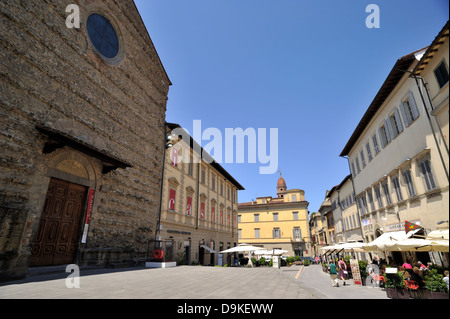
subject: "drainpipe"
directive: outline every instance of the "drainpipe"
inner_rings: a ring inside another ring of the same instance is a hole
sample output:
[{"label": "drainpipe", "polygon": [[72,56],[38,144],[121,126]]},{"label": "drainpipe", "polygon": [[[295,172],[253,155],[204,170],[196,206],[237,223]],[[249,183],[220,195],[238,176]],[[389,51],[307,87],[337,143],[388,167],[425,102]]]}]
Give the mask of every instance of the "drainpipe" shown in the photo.
[{"label": "drainpipe", "polygon": [[155,234],[155,241],[158,240],[158,235],[160,231],[160,227],[162,206],[162,197],[164,181],[165,161],[166,152],[167,146],[167,136],[166,138],[167,130],[167,124],[168,123],[164,122],[164,134],[163,153],[162,166],[161,181],[160,194],[159,211],[157,223],[157,228]]}]

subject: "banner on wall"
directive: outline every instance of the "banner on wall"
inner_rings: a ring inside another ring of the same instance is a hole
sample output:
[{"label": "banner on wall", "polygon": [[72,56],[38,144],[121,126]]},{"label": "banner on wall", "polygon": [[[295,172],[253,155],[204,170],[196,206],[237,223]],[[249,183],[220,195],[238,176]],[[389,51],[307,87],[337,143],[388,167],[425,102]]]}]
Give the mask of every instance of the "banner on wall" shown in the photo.
[{"label": "banner on wall", "polygon": [[89,226],[90,220],[93,204],[93,202],[95,191],[94,189],[89,189],[88,196],[87,206],[86,213],[85,224],[83,233],[81,243],[86,243],[88,230]]}]

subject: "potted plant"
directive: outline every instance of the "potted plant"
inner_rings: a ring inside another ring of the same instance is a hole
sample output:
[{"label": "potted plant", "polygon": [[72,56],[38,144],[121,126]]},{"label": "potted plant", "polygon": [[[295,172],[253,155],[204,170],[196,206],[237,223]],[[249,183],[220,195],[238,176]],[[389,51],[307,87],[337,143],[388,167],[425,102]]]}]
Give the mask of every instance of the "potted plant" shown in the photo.
[{"label": "potted plant", "polygon": [[368,262],[366,261],[361,260],[357,262],[359,263],[358,264],[360,273],[361,281],[362,285],[365,285],[365,282],[368,275],[368,272],[366,271]]},{"label": "potted plant", "polygon": [[437,269],[431,269],[425,277],[425,281],[426,297],[428,299],[449,299],[447,284],[443,280],[443,275],[439,274]]},{"label": "potted plant", "polygon": [[386,286],[386,291],[388,298],[395,299],[409,299],[409,294],[406,289],[405,285],[404,278],[401,274],[397,273],[390,273],[385,276],[386,283],[385,288]]}]

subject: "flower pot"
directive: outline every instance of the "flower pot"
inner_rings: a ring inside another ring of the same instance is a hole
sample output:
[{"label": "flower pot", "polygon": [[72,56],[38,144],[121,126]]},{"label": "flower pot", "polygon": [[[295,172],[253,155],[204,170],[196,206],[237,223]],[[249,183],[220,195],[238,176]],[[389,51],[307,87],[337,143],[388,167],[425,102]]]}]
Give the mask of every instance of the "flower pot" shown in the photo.
[{"label": "flower pot", "polygon": [[444,292],[435,292],[427,290],[425,292],[425,298],[428,299],[449,299],[449,294]]},{"label": "flower pot", "polygon": [[394,288],[386,288],[386,293],[388,298],[393,299],[398,299],[397,292],[396,294],[396,289]]},{"label": "flower pot", "polygon": [[397,288],[396,290],[398,297],[398,299],[410,299],[410,297],[409,292],[405,289]]}]

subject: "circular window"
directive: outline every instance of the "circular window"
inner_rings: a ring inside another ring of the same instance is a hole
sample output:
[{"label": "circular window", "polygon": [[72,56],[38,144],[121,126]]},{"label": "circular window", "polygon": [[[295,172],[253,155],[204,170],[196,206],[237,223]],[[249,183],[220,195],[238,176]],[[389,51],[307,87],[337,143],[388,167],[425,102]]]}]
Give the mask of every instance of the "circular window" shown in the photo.
[{"label": "circular window", "polygon": [[91,14],[87,20],[87,30],[91,41],[96,50],[102,55],[107,58],[111,59],[117,56],[119,49],[119,43],[117,34],[112,25],[106,18],[98,14]]}]

